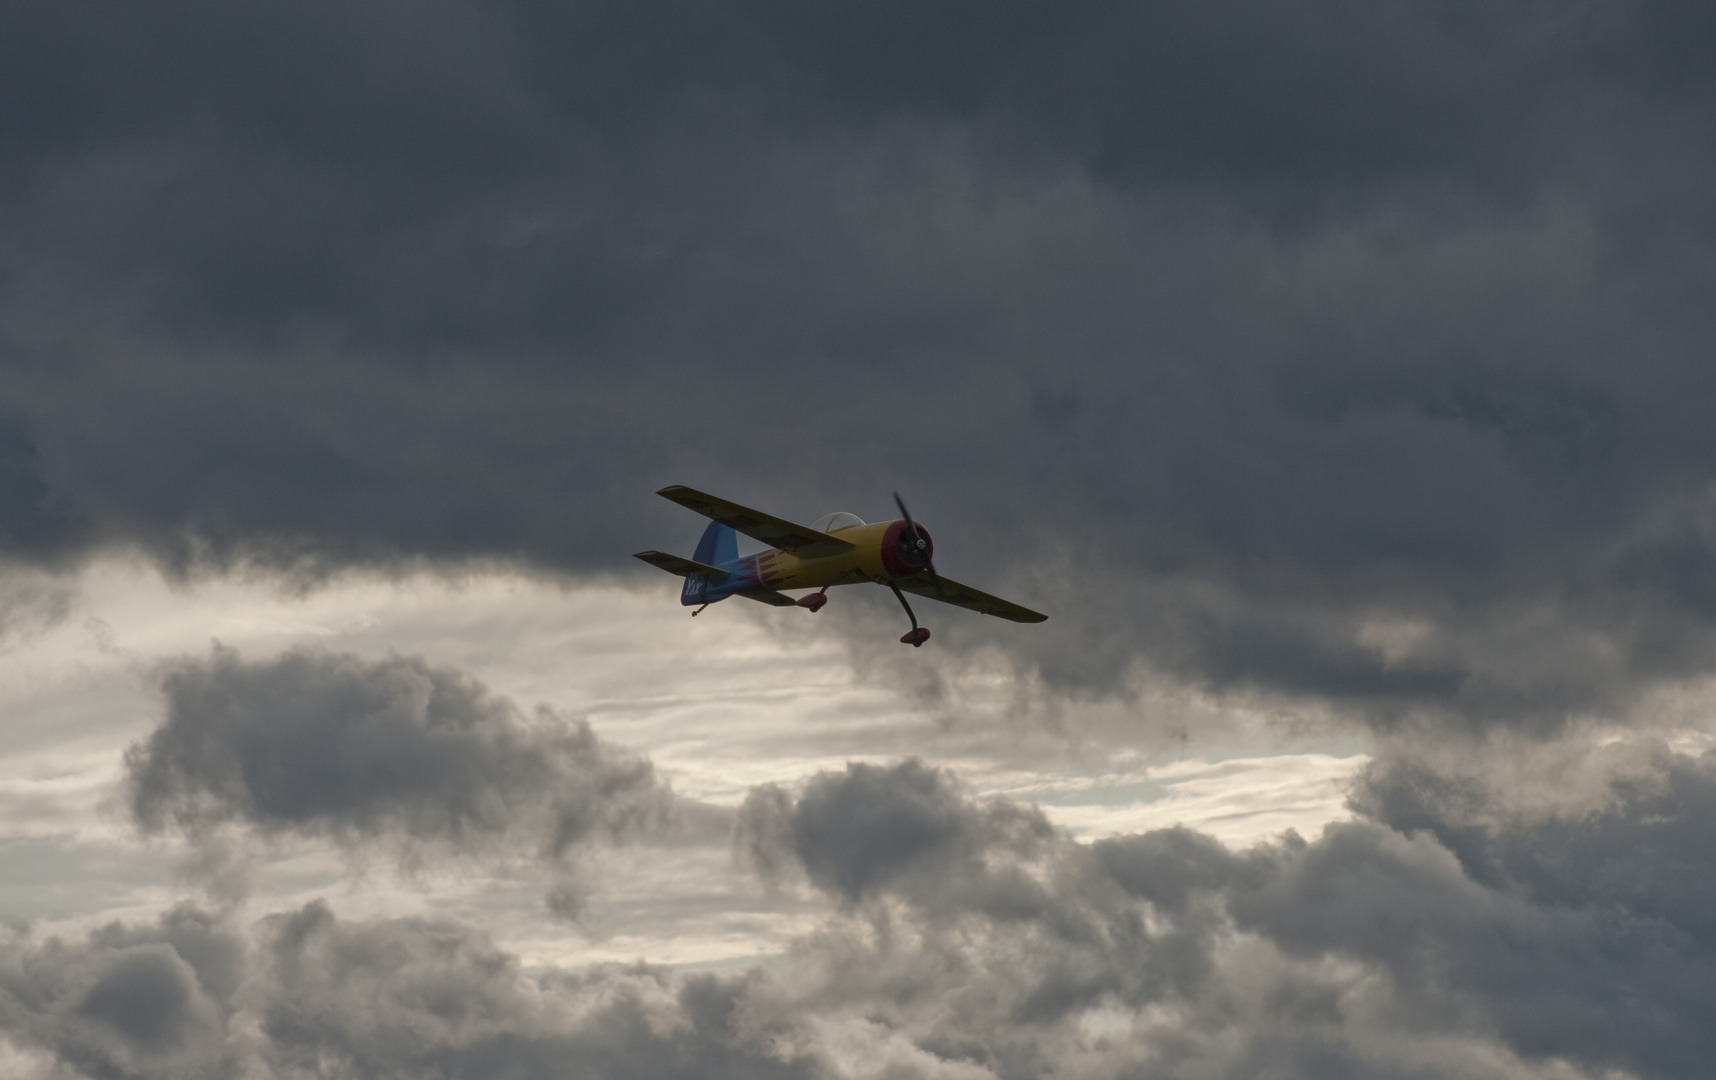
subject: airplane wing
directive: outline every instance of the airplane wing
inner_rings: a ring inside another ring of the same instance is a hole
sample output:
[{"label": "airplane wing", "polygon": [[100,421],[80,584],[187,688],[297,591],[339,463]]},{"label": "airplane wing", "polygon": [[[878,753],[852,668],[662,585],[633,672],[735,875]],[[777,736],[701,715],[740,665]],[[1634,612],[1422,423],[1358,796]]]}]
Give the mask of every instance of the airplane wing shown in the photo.
[{"label": "airplane wing", "polygon": [[802,558],[817,558],[840,554],[853,549],[854,545],[847,541],[680,485],[674,485],[662,489],[657,493],[668,499],[768,545],[787,551]]},{"label": "airplane wing", "polygon": [[728,572],[714,566],[658,551],[651,550],[634,554],[635,557],[659,568],[682,577],[702,577],[716,582],[729,576]]},{"label": "airplane wing", "polygon": [[1046,621],[1047,616],[956,582],[944,576],[939,578],[940,588],[923,574],[908,578],[895,580],[894,584],[903,591],[944,602],[984,614],[1022,623],[1037,623]]},{"label": "airplane wing", "polygon": [[796,606],[796,600],[791,597],[777,591],[760,586],[736,590],[733,594],[777,607]]}]

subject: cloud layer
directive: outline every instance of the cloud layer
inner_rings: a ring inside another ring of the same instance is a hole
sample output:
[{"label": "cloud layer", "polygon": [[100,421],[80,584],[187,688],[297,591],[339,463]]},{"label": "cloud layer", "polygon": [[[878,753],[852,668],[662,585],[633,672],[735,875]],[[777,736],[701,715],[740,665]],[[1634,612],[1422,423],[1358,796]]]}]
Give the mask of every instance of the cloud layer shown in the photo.
[{"label": "cloud layer", "polygon": [[[1660,752],[1616,784],[1599,810],[1479,826],[1473,817],[1509,818],[1506,797],[1401,760],[1376,769],[1356,792],[1357,804],[1397,809],[1329,828],[1314,842],[1291,836],[1238,854],[1191,830],[1170,829],[1081,845],[994,829],[995,818],[1030,814],[967,801],[944,776],[912,762],[818,777],[796,804],[776,806],[784,825],[752,832],[748,843],[801,863],[811,883],[845,905],[857,899],[852,881],[868,882],[859,911],[811,947],[826,965],[825,1001],[883,1018],[914,1041],[1005,1076],[1052,1072],[1058,1075],[1221,1076],[1475,1076],[1586,1075],[1697,1076],[1710,1049],[1695,1032],[1716,966],[1709,916],[1707,804],[1716,788],[1716,759]],[[845,821],[898,818],[942,826],[894,829],[888,864],[860,846],[804,843],[837,801]],[[917,861],[944,871],[915,877],[907,871]]]},{"label": "cloud layer", "polygon": [[687,4],[520,3],[502,5],[260,4],[235,13],[184,2],[102,19],[83,8],[7,12],[3,142],[0,262],[0,544],[11,557],[59,566],[102,546],[138,546],[183,572],[244,563],[315,576],[344,567],[499,560],[576,573],[611,571],[638,546],[689,544],[696,526],[647,494],[665,481],[692,482],[804,519],[838,504],[878,517],[898,487],[938,530],[948,569],[1051,611],[1055,632],[1028,636],[951,616],[938,650],[999,645],[1056,691],[1113,693],[1151,677],[1359,715],[1382,727],[1425,714],[1477,725],[1625,711],[1652,688],[1708,672],[1716,591],[1708,425],[1709,73],[1683,46],[1709,27],[1696,4],[1605,0],[1569,9],[1319,3],[1287,15],[1264,3],[1193,13],[1010,4],[806,13],[763,2],[712,13]]},{"label": "cloud layer", "polygon": [[1716,761],[1639,744],[1596,806],[1575,814],[1527,812],[1503,792],[1406,758],[1378,765],[1354,793],[1364,818],[1236,853],[1192,830],[1173,828],[1081,845],[1051,831],[1034,810],[964,796],[953,776],[912,761],[819,774],[795,798],[774,787],[754,791],[736,842],[783,887],[820,891],[832,903],[823,928],[800,940],[789,962],[733,975],[690,975],[642,966],[528,970],[474,928],[441,919],[342,920],[320,901],[243,927],[183,905],[144,925],[111,924],[74,943],[15,934],[0,950],[0,1036],[50,1075],[52,1061],[87,1076],[250,1075],[378,1076],[425,1072],[558,1076],[570,1063],[592,1076],[870,1077],[1187,1076],[1558,1078],[1612,1076],[1699,1077],[1710,1052],[1701,1022],[1716,969],[1706,858]]},{"label": "cloud layer", "polygon": [[0,1034],[82,1075],[106,1077],[491,1075],[561,1077],[570,1063],[590,1077],[674,1077],[789,1078],[827,1075],[805,1057],[782,1051],[740,1011],[747,997],[745,980],[681,979],[648,967],[528,976],[513,959],[467,926],[407,919],[344,924],[320,903],[271,917],[247,934],[185,907],[166,914],[154,927],[112,926],[77,944],[9,942],[0,950]]}]

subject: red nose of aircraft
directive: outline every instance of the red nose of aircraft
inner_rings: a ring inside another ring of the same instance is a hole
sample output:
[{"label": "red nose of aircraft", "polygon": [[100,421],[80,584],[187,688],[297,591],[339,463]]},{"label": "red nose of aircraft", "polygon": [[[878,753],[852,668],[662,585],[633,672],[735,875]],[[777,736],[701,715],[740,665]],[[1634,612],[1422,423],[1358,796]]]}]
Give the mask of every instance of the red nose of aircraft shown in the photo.
[{"label": "red nose of aircraft", "polygon": [[881,547],[881,555],[885,569],[892,575],[898,577],[908,576],[919,572],[929,566],[933,555],[933,541],[928,532],[921,524],[907,520],[899,520],[892,523],[884,535]]}]

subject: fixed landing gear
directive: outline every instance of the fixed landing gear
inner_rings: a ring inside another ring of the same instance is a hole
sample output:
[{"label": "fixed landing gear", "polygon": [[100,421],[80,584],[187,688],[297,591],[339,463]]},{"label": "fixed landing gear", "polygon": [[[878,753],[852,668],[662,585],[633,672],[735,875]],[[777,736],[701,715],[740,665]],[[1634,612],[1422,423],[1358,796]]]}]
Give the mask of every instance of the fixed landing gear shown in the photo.
[{"label": "fixed landing gear", "polygon": [[827,603],[826,586],[818,592],[799,597],[796,601],[797,605],[807,609],[813,613],[817,612]]},{"label": "fixed landing gear", "polygon": [[889,586],[905,610],[912,624],[912,630],[900,638],[901,643],[919,647],[930,638],[930,630],[926,627],[919,627],[915,615],[900,589],[890,581]]}]

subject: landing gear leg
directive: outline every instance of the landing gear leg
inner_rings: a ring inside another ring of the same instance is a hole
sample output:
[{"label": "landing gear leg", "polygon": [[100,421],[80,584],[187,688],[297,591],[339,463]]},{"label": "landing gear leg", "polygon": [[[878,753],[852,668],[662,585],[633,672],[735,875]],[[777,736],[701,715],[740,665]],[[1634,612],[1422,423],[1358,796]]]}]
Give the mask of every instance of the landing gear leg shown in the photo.
[{"label": "landing gear leg", "polygon": [[699,614],[709,606],[709,604],[705,603],[690,614],[694,617]]},{"label": "landing gear leg", "polygon": [[901,643],[909,644],[915,647],[920,647],[930,636],[929,628],[918,625],[915,615],[900,589],[890,581],[889,586],[905,610],[912,624],[912,630],[900,639]]}]

